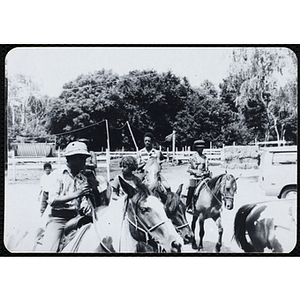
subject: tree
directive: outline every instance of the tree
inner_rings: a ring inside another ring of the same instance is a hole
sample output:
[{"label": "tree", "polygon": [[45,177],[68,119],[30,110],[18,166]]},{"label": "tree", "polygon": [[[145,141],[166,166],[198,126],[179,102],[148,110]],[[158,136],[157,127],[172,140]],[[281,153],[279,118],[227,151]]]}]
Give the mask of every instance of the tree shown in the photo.
[{"label": "tree", "polygon": [[185,102],[191,90],[187,80],[179,78],[171,72],[159,74],[154,70],[132,71],[127,75],[119,76],[109,71],[102,70],[94,73],[80,76],[75,80],[64,85],[62,93],[52,106],[48,128],[54,134],[88,128],[83,130],[73,132],[60,141],[64,142],[78,138],[81,134],[94,140],[91,144],[96,149],[106,146],[105,127],[93,126],[106,118],[109,122],[111,133],[111,148],[115,149],[124,146],[134,148],[133,142],[130,146],[128,141],[132,140],[129,131],[125,128],[126,120],[132,125],[138,144],[143,145],[143,136],[145,132],[152,131],[158,141],[162,141],[173,129],[172,125],[178,112]]},{"label": "tree", "polygon": [[[257,132],[257,136],[264,134],[264,139],[269,140],[271,134],[278,140],[285,137],[284,132],[286,126],[281,111],[287,111],[283,106],[290,106],[286,103],[294,104],[295,100],[293,89],[296,83],[297,73],[297,66],[295,54],[287,48],[241,48],[233,51],[230,77],[227,80],[231,82],[231,88],[235,90],[237,94],[235,100],[237,107],[244,116],[247,126]],[[283,103],[281,97],[283,89],[288,97]],[[292,111],[287,114],[291,115]]]},{"label": "tree", "polygon": [[10,139],[15,139],[18,137],[28,138],[30,140],[34,140],[41,139],[41,136],[48,137],[45,129],[45,125],[48,105],[50,101],[49,97],[41,95],[38,85],[32,79],[21,74],[18,74],[14,76],[8,77],[8,84],[7,88],[8,92],[7,97],[7,113],[8,117],[7,119],[8,135]]},{"label": "tree", "polygon": [[[119,75],[113,74],[111,70],[107,71],[104,69],[96,72],[78,76],[75,80],[67,83],[63,87],[63,91],[59,97],[52,102],[47,127],[51,134],[58,134],[57,143],[65,144],[81,136],[91,138],[91,147],[97,146],[97,150],[101,147],[106,147],[106,137],[105,124],[100,122],[106,119],[111,121],[114,120],[114,124],[118,123],[118,100],[120,96],[116,87],[119,79]],[[73,133],[64,135],[60,133],[74,131]],[[84,130],[79,129],[87,128]]]},{"label": "tree", "polygon": [[213,141],[215,146],[221,146],[225,143],[231,142],[238,134],[228,131],[227,128],[237,119],[237,114],[231,111],[229,105],[221,100],[215,92],[211,92],[215,90],[212,84],[208,84],[207,80],[201,87],[193,92],[187,100],[183,109],[176,116],[177,121],[174,123],[174,127],[177,133],[178,141],[178,145],[192,145],[193,141],[200,138],[209,141]]},{"label": "tree", "polygon": [[[171,72],[169,72],[158,74],[156,71],[150,70],[144,71],[133,71],[123,78],[123,81],[127,83],[126,87],[127,91],[122,90],[122,100],[128,114],[128,121],[142,132],[152,131],[157,140],[163,141],[165,137],[173,131],[173,125],[177,112],[181,110],[191,91],[191,88],[187,80],[181,78],[176,76]],[[130,83],[130,90],[127,89]]]}]

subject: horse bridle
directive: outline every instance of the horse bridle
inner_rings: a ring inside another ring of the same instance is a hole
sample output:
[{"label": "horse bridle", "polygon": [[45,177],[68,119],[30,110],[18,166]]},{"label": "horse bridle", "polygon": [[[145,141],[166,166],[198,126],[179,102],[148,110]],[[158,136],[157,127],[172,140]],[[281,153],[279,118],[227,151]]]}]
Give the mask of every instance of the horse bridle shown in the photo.
[{"label": "horse bridle", "polygon": [[[181,229],[186,227],[189,226],[189,223],[187,222],[183,224],[178,226],[175,226],[175,228],[177,232]],[[180,203],[178,206],[179,208]]]},{"label": "horse bridle", "polygon": [[[216,199],[219,204],[223,205],[224,198],[225,199],[230,199],[234,200],[234,196],[223,195],[225,194],[220,190],[221,198],[221,200],[218,199],[218,198],[209,187],[206,181],[205,184],[207,188],[211,193],[214,198]],[[221,186],[221,183],[220,184]]]},{"label": "horse bridle", "polygon": [[188,221],[187,223],[185,223],[181,225],[175,227],[176,230],[178,231],[183,228],[189,226],[189,225]]},{"label": "horse bridle", "polygon": [[[160,181],[158,181],[158,187],[157,185],[158,190],[159,191],[157,191],[160,197],[162,196],[160,195],[166,195],[167,191],[166,189]],[[181,229],[190,225],[189,224],[188,222],[185,223],[181,225],[177,226],[174,225],[175,228],[177,232]]]},{"label": "horse bridle", "polygon": [[150,239],[155,240],[152,235],[151,232],[155,231],[157,228],[164,224],[167,220],[164,220],[155,225],[150,228],[148,228],[142,220],[138,216],[135,209],[134,210],[133,204],[131,199],[128,199],[129,203],[132,207],[132,211],[134,212],[134,221],[129,218],[127,213],[127,220],[135,229],[137,232],[138,230],[146,235],[145,236],[146,243],[148,243]]}]

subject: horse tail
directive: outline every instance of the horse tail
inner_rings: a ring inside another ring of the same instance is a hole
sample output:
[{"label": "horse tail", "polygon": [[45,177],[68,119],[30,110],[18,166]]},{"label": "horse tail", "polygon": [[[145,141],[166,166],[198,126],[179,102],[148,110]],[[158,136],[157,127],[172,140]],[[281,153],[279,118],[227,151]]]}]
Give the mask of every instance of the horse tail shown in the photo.
[{"label": "horse tail", "polygon": [[248,216],[256,205],[257,204],[246,204],[239,208],[239,209],[236,214],[234,222],[234,238],[237,242],[238,246],[246,252],[255,252],[256,250],[254,246],[247,241],[246,236],[246,220]]}]

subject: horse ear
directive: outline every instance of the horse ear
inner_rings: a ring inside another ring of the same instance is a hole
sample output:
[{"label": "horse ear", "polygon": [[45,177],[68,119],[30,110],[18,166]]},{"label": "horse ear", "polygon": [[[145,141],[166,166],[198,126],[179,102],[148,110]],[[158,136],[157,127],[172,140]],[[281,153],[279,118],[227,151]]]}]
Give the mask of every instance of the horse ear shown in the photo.
[{"label": "horse ear", "polygon": [[177,195],[180,196],[182,192],[183,184],[180,184],[176,192]]},{"label": "horse ear", "polygon": [[242,175],[241,173],[236,179],[235,177],[235,181],[237,181]]},{"label": "horse ear", "polygon": [[227,170],[225,168],[225,174],[227,174]]},{"label": "horse ear", "polygon": [[137,190],[135,189],[129,184],[122,179],[123,178],[119,176],[119,178],[120,184],[125,193],[130,197],[128,198],[132,198],[137,192]]}]

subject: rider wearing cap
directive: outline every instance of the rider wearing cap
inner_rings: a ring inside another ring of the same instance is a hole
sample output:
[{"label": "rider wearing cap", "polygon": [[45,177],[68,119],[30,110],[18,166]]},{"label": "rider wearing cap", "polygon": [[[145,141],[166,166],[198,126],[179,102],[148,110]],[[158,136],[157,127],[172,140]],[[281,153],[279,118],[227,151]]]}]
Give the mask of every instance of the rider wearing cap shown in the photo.
[{"label": "rider wearing cap", "polygon": [[187,206],[187,211],[192,213],[194,209],[194,203],[193,198],[196,187],[202,180],[206,178],[211,176],[211,174],[209,170],[208,169],[208,161],[207,157],[203,154],[203,150],[205,146],[205,142],[202,140],[196,140],[193,145],[194,150],[196,151],[192,156],[189,161],[189,164],[187,172],[190,173],[189,182],[189,186],[188,190],[186,206]]},{"label": "rider wearing cap", "polygon": [[85,143],[81,142],[71,142],[66,148],[65,154],[66,160],[66,165],[53,171],[51,175],[50,174],[51,180],[49,186],[49,196],[48,203],[51,207],[51,211],[46,226],[44,237],[42,241],[42,245],[38,245],[36,251],[57,252],[59,247],[60,242],[63,235],[66,223],[73,218],[79,215],[89,215],[91,212],[91,206],[87,196],[91,193],[87,178],[83,173],[85,166],[86,159],[90,156]]}]

